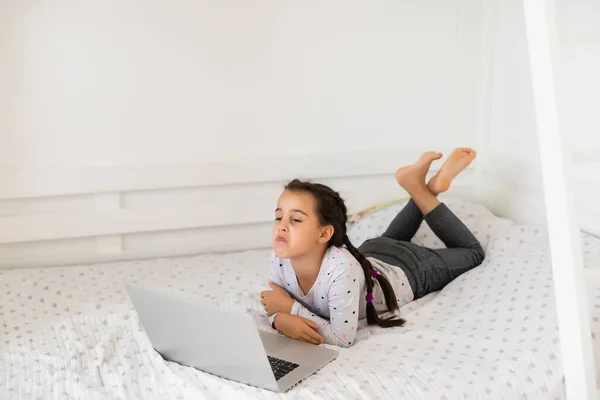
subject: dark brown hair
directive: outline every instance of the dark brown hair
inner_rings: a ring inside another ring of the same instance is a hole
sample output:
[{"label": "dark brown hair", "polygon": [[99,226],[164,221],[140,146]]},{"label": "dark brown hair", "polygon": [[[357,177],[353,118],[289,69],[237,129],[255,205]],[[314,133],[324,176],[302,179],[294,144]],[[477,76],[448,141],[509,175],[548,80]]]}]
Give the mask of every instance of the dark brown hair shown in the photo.
[{"label": "dark brown hair", "polygon": [[[372,275],[373,267],[366,257],[355,248],[347,236],[347,208],[339,193],[325,185],[294,179],[285,186],[286,191],[310,193],[315,199],[316,209],[321,226],[333,225],[334,232],[328,243],[328,247],[332,246],[341,247],[345,246],[355,259],[359,262],[363,269],[367,288],[367,294],[373,294],[374,281]],[[372,302],[367,302],[366,311],[368,324],[376,324],[383,327],[403,326],[405,320],[401,318],[380,318]],[[376,277],[383,292],[388,310],[393,311],[398,309],[397,299],[391,284],[383,275],[377,273]]]}]

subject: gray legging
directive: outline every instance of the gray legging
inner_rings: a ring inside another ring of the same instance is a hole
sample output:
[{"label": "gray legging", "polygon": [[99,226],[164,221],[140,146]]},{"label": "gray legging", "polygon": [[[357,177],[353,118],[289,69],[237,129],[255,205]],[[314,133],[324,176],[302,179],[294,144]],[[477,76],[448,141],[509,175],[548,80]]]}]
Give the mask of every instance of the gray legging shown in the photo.
[{"label": "gray legging", "polygon": [[[366,257],[372,257],[394,266],[400,267],[406,274],[413,291],[415,300],[422,297],[431,292],[440,290],[459,275],[481,264],[485,256],[484,251],[479,242],[466,226],[458,219],[446,205],[442,203],[424,217],[416,203],[411,199],[395,218],[382,236],[367,240],[358,248]],[[447,248],[437,249],[432,249],[409,242],[422,224],[423,218],[431,229]]]}]

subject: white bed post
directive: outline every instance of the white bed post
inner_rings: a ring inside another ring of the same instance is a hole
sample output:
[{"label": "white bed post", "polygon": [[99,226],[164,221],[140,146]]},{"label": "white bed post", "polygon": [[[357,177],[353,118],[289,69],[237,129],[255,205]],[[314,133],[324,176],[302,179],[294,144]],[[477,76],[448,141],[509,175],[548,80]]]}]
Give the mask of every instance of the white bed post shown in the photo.
[{"label": "white bed post", "polygon": [[590,320],[584,277],[579,229],[575,214],[573,194],[570,181],[570,158],[560,133],[558,105],[556,91],[558,38],[554,10],[552,0],[523,0],[536,117],[552,261],[557,312],[567,395],[570,400],[597,399],[595,366],[593,360]]}]

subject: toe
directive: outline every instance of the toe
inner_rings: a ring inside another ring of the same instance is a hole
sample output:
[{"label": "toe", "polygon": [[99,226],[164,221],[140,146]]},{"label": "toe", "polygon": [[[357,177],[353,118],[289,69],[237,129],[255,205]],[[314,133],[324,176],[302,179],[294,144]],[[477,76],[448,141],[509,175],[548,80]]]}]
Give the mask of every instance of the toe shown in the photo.
[{"label": "toe", "polygon": [[425,158],[430,159],[437,159],[441,158],[442,154],[439,152],[431,151],[424,153]]}]

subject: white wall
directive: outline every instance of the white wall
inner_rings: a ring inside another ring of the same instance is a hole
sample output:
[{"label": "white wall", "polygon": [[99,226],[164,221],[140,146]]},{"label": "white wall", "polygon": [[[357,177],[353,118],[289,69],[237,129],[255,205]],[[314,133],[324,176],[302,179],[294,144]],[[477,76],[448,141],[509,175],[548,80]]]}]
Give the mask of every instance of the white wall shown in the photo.
[{"label": "white wall", "polygon": [[270,155],[282,152],[306,152],[318,148],[404,147],[399,131],[410,131],[412,146],[426,145],[428,137],[446,127],[441,143],[453,143],[467,137],[460,112],[461,102],[449,102],[448,94],[461,95],[455,88],[459,65],[457,61],[457,10],[454,4],[432,0],[422,4],[388,1],[371,7],[361,2],[329,2],[325,4],[264,1],[255,3],[223,2],[183,2],[169,7],[160,2],[148,2],[141,11],[138,4],[119,2],[118,8],[111,2],[14,5],[10,35],[13,48],[5,61],[17,74],[11,95],[15,100],[14,128],[6,131],[7,144],[0,149],[1,165],[20,167],[126,165],[196,162],[204,157],[216,158],[226,150],[229,157],[250,152]]},{"label": "white wall", "polygon": [[401,195],[391,176],[396,166],[413,160],[422,150],[435,148],[446,151],[455,146],[476,145],[477,113],[481,66],[481,3],[475,0],[366,3],[361,1],[301,2],[264,0],[260,2],[145,2],[144,7],[123,1],[39,3],[0,2],[0,113],[0,234],[0,267],[46,265],[229,250],[267,246],[272,209],[284,181],[296,176],[322,179],[342,191],[352,210]]},{"label": "white wall", "polygon": [[[544,206],[531,86],[522,2],[518,0],[496,1],[495,35],[492,48],[493,55],[490,96],[489,133],[486,154],[479,165],[486,170],[485,200],[495,212],[520,220],[541,223],[545,222]],[[600,160],[600,115],[597,111],[600,103],[600,36],[600,3],[584,0],[560,0],[557,5],[560,51],[560,77],[559,98],[562,116],[561,126],[567,145],[571,148],[574,161],[578,163],[573,170],[573,180],[581,223],[586,230],[600,235],[600,213],[596,212],[592,202],[600,193],[600,164],[590,162]]]}]

